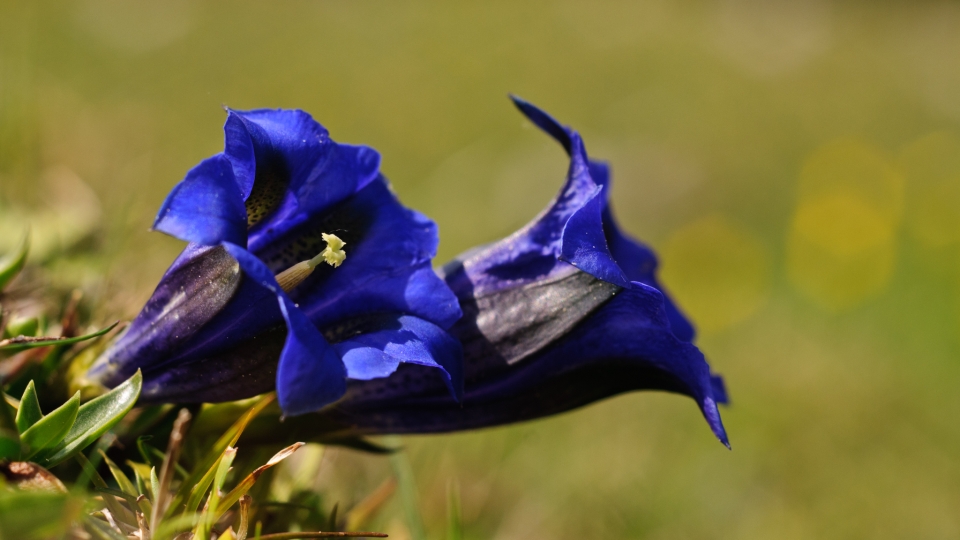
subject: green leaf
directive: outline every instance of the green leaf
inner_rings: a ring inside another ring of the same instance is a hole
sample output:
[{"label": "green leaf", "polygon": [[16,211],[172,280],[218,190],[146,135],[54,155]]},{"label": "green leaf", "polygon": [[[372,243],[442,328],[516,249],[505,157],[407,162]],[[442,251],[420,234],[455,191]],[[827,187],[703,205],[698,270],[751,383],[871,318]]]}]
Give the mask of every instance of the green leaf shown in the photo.
[{"label": "green leaf", "polygon": [[71,457],[76,453],[91,444],[123,418],[136,403],[142,387],[142,375],[139,370],[132,377],[109,392],[84,404],[80,408],[73,426],[64,438],[62,443],[51,451],[42,453],[39,463],[47,467],[52,467]]},{"label": "green leaf", "polygon": [[25,234],[19,245],[15,251],[0,259],[0,291],[20,272],[25,263],[29,249],[29,234]]},{"label": "green leaf", "polygon": [[28,384],[20,400],[20,405],[17,412],[16,419],[16,426],[21,434],[26,431],[44,417],[40,408],[34,382],[32,379]]},{"label": "green leaf", "polygon": [[114,328],[118,323],[116,322],[111,325],[99,331],[86,335],[69,338],[61,337],[57,338],[53,337],[31,337],[21,336],[8,339],[0,340],[0,351],[9,352],[16,352],[28,349],[54,345],[68,345],[102,336]]},{"label": "green leaf", "polygon": [[80,405],[80,392],[78,391],[70,400],[39,420],[21,434],[21,441],[25,448],[24,459],[30,459],[42,450],[57,446],[64,438],[71,429],[77,419]]}]

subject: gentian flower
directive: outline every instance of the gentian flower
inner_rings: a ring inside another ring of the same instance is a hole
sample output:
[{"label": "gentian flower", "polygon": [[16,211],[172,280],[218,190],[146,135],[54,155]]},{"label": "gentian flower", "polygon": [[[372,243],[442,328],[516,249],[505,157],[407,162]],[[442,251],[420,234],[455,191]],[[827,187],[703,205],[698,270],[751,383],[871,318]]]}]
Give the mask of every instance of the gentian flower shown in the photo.
[{"label": "gentian flower", "polygon": [[153,228],[190,243],[167,271],[149,301],[122,336],[101,355],[87,373],[90,380],[115,387],[140,368],[144,376],[143,402],[214,402],[245,398],[276,389],[284,414],[294,415],[318,409],[341,398],[348,379],[365,380],[389,376],[402,362],[422,365],[458,398],[462,391],[461,346],[445,331],[462,315],[456,298],[430,266],[439,240],[435,223],[400,204],[379,171],[380,155],[369,147],[338,144],[307,113],[297,110],[228,111],[225,127],[225,150],[194,167],[166,198]]},{"label": "gentian flower", "polygon": [[555,414],[625,391],[654,389],[686,394],[695,400],[715,435],[729,447],[717,406],[728,399],[721,379],[713,375],[701,352],[691,343],[695,331],[655,279],[656,257],[650,249],[623,234],[615,222],[608,200],[610,179],[607,165],[589,160],[580,136],[528,102],[514,97],[515,105],[533,122],[562,145],[571,158],[566,182],[556,199],[528,225],[508,237],[465,253],[443,267],[442,275],[458,299],[465,316],[449,330],[463,344],[465,390],[461,402],[455,402],[432,379],[411,379],[412,368],[403,367],[387,379],[353,382],[337,405],[282,425],[288,436],[305,439],[320,433],[333,438],[367,434],[444,432],[510,423]]}]

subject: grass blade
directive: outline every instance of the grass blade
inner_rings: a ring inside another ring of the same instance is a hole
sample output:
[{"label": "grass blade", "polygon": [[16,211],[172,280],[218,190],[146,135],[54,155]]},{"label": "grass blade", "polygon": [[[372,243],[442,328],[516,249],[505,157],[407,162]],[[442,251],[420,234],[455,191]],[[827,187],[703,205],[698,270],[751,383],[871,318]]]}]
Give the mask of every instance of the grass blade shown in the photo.
[{"label": "grass blade", "polygon": [[54,345],[68,345],[102,336],[114,328],[119,323],[116,322],[111,325],[94,333],[75,337],[33,337],[21,336],[0,340],[0,351],[9,352],[16,352],[28,349]]}]

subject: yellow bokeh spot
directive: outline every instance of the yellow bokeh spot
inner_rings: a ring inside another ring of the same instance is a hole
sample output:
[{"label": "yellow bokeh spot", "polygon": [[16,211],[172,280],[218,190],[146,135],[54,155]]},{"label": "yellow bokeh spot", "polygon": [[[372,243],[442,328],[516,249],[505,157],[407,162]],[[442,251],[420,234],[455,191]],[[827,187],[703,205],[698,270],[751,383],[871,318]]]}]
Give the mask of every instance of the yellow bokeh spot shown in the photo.
[{"label": "yellow bokeh spot", "polygon": [[926,136],[906,146],[900,154],[899,164],[906,177],[908,193],[906,224],[911,236],[925,246],[931,248],[940,248],[960,241],[960,138],[949,132],[937,132]]},{"label": "yellow bokeh spot", "polygon": [[679,229],[669,238],[662,252],[662,278],[667,288],[675,297],[682,309],[689,314],[697,327],[707,333],[721,331],[750,317],[765,303],[769,292],[770,262],[766,249],[750,232],[719,215],[702,218]]},{"label": "yellow bokeh spot", "polygon": [[838,139],[822,146],[809,156],[802,167],[798,181],[798,199],[802,202],[837,193],[851,193],[873,208],[887,220],[898,221],[902,216],[904,193],[904,180],[900,173],[880,151],[856,139]]},{"label": "yellow bokeh spot", "polygon": [[903,203],[903,179],[878,151],[856,141],[838,141],[826,145],[814,153],[804,164],[799,179],[799,200],[790,225],[787,244],[787,271],[791,284],[828,310],[837,311],[852,307],[885,289],[893,272],[896,258],[896,235],[901,219]]}]

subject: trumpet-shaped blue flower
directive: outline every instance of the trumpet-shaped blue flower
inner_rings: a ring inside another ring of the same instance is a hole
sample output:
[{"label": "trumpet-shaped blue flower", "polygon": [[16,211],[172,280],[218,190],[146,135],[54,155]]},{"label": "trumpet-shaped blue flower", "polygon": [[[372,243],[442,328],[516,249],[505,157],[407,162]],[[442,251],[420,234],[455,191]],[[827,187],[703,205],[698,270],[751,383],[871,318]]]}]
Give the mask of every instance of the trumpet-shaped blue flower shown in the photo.
[{"label": "trumpet-shaped blue flower", "polygon": [[456,295],[465,316],[449,330],[463,345],[465,392],[460,404],[453,401],[435,382],[402,368],[388,379],[351,383],[344,398],[335,406],[283,426],[298,438],[322,431],[331,436],[381,433],[440,432],[503,424],[555,414],[625,391],[651,389],[687,394],[695,400],[717,438],[729,444],[716,404],[727,402],[722,380],[712,374],[702,354],[691,342],[695,331],[655,279],[657,260],[650,249],[623,234],[615,222],[608,202],[609,176],[607,165],[589,160],[580,136],[526,101],[514,98],[516,106],[534,123],[558,141],[571,157],[566,183],[555,200],[532,222],[507,238],[469,251],[445,266],[441,274]]},{"label": "trumpet-shaped blue flower", "polygon": [[229,111],[225,122],[225,151],[201,162],[171,191],[156,219],[154,229],[190,242],[161,280],[152,297],[122,336],[95,363],[87,374],[93,380],[113,387],[141,368],[144,378],[142,400],[192,402],[234,400],[276,389],[284,414],[293,415],[316,410],[341,398],[348,379],[367,380],[390,376],[402,362],[424,366],[458,398],[462,390],[461,346],[444,331],[462,316],[456,297],[430,266],[438,244],[437,226],[425,216],[401,206],[379,171],[380,155],[369,147],[338,144],[306,112],[295,110]]}]

